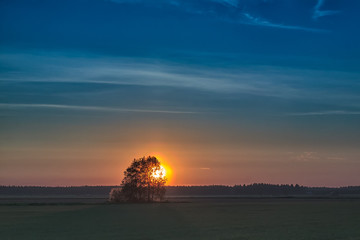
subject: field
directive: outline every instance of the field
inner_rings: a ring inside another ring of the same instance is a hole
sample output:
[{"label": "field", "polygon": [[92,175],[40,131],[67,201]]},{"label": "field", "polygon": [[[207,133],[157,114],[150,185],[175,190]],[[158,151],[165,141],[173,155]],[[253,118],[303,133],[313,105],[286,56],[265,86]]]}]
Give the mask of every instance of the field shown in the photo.
[{"label": "field", "polygon": [[121,204],[117,205],[101,204],[71,204],[67,203],[58,205],[0,204],[0,239],[125,239],[267,239],[285,240],[294,239],[314,240],[329,239],[360,239],[360,200],[310,199],[200,199],[189,202],[178,202],[143,204]]}]

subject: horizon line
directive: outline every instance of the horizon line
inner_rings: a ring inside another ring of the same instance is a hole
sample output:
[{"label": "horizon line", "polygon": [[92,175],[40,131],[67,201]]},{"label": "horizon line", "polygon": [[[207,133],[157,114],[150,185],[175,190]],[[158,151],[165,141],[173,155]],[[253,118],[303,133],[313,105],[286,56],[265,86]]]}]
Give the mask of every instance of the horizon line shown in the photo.
[{"label": "horizon line", "polygon": [[[360,187],[360,185],[353,185],[333,186],[313,186],[303,185],[291,183],[282,184],[266,183],[251,183],[249,184],[234,184],[230,185],[222,184],[197,185],[165,185],[165,187],[210,187],[215,186],[230,187],[243,186],[243,185],[247,186],[256,185],[256,184],[261,185],[272,185],[285,186],[289,186],[293,185],[294,186],[299,185],[299,187],[316,188],[341,188],[356,187]],[[48,186],[44,185],[0,185],[0,187],[29,187],[50,188],[66,188],[87,187],[121,187],[121,185],[65,185],[61,186],[57,185]]]}]

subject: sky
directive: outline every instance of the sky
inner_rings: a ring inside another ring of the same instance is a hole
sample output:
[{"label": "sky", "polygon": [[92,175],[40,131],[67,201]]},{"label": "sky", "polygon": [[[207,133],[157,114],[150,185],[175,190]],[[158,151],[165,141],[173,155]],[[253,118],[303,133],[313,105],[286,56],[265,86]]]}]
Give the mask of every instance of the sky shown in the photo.
[{"label": "sky", "polygon": [[360,36],[359,21],[360,1],[353,0],[94,0],[1,0],[0,8],[0,185],[35,185],[58,186],[81,185],[120,185],[124,171],[134,158],[155,154],[171,171],[168,185],[193,185],[269,183],[278,184],[298,184],[310,186],[337,186],[360,185]]}]

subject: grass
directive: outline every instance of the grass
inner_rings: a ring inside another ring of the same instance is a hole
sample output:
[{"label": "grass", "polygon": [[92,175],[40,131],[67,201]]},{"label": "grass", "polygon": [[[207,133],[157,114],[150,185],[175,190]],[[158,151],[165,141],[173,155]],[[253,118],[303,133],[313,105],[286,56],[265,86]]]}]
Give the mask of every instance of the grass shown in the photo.
[{"label": "grass", "polygon": [[360,200],[306,200],[290,199],[224,200],[219,199],[208,201],[197,201],[189,203],[122,204],[116,205],[99,204],[95,205],[0,205],[0,239],[139,239],[267,239],[285,240],[292,239],[316,240],[327,239],[360,239]]}]

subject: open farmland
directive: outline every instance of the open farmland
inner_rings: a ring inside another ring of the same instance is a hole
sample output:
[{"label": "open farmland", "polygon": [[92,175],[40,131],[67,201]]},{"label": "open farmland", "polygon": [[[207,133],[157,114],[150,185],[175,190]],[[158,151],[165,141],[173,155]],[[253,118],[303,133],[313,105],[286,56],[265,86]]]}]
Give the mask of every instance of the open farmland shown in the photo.
[{"label": "open farmland", "polygon": [[146,204],[121,204],[117,205],[97,204],[84,204],[34,205],[28,204],[10,205],[4,204],[0,205],[0,239],[7,239],[278,239],[314,239],[318,240],[325,239],[360,239],[360,200],[312,199],[205,199],[188,202],[177,202]]}]

